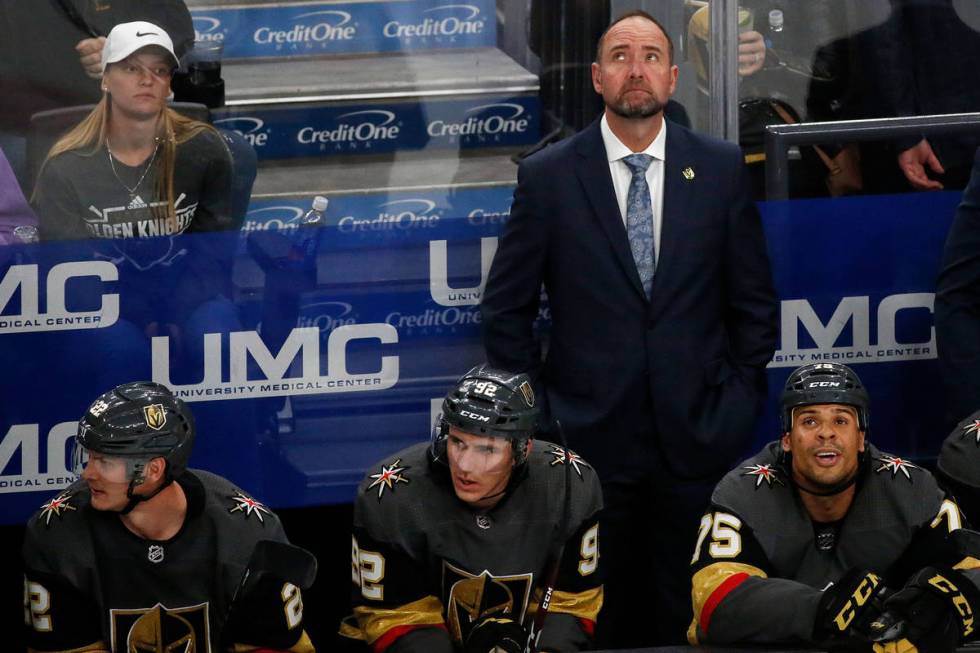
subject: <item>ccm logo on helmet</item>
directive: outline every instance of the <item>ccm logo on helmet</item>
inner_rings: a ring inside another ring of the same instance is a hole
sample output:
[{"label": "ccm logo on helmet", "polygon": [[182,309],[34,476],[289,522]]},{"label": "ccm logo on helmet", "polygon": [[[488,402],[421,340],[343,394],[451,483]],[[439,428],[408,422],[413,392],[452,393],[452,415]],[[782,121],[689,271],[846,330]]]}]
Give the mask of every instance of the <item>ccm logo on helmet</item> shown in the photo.
[{"label": "ccm logo on helmet", "polygon": [[460,415],[467,418],[473,419],[477,421],[484,422],[490,422],[490,417],[474,413],[470,411],[465,410],[461,410]]},{"label": "ccm logo on helmet", "polygon": [[817,382],[812,382],[806,385],[808,388],[821,387],[838,387],[841,385],[840,382],[830,381],[819,381]]}]

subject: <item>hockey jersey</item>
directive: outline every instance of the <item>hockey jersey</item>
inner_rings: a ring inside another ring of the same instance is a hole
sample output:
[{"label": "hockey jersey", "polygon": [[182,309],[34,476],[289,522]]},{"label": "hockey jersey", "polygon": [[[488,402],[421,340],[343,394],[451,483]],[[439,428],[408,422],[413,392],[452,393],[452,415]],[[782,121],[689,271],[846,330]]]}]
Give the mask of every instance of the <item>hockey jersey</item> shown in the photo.
[{"label": "hockey jersey", "polygon": [[[567,464],[563,448],[538,440],[517,480],[498,505],[485,511],[475,510],[456,498],[446,466],[431,460],[426,443],[419,444],[391,456],[365,477],[356,498],[352,550],[353,605],[358,628],[374,651],[451,651],[465,640],[472,626],[486,616],[505,617],[524,623],[540,601],[542,577],[558,537],[565,545],[558,576],[540,641],[541,650],[581,650],[587,648],[602,601],[602,588],[599,575],[598,516],[602,493],[594,470],[574,453]],[[563,520],[566,464],[571,478],[569,520]]]},{"label": "hockey jersey", "polygon": [[38,651],[80,651],[189,650],[215,653],[235,642],[237,651],[260,649],[305,652],[314,650],[303,628],[302,595],[294,585],[273,580],[260,586],[258,594],[236,602],[233,632],[225,632],[232,602],[257,540],[287,541],[279,520],[269,509],[221,477],[200,470],[188,471],[176,479],[187,496],[187,515],[180,531],[168,541],[147,541],[128,530],[115,512],[98,511],[90,506],[87,486],[81,480],[43,506],[28,523],[23,550],[25,566],[25,617],[29,647]]},{"label": "hockey jersey", "polygon": [[[821,591],[853,568],[873,571],[884,577],[887,588],[900,589],[911,573],[931,564],[953,566],[964,558],[950,541],[949,533],[961,527],[961,515],[955,502],[945,494],[928,471],[904,459],[881,452],[869,443],[861,466],[854,499],[845,517],[838,524],[824,525],[811,521],[781,461],[781,446],[777,440],[725,476],[713,492],[711,505],[701,521],[698,541],[692,560],[692,595],[694,618],[688,633],[689,642],[717,644],[806,643],[811,640]],[[973,582],[978,580],[975,572],[967,572]]]}]

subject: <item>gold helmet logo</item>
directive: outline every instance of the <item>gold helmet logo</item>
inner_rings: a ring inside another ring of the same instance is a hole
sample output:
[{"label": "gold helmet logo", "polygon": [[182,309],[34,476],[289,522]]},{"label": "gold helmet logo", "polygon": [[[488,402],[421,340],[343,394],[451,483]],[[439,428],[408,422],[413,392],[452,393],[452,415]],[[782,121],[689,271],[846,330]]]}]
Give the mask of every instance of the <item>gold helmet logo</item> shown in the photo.
[{"label": "gold helmet logo", "polygon": [[529,407],[533,407],[535,403],[535,395],[532,387],[530,383],[525,381],[520,384],[519,388],[524,398],[526,403]]},{"label": "gold helmet logo", "polygon": [[158,403],[143,407],[144,418],[147,426],[155,430],[159,430],[166,424],[166,415],[162,404]]},{"label": "gold helmet logo", "polygon": [[196,637],[191,623],[181,615],[170,612],[158,605],[146,612],[134,622],[127,636],[127,653],[197,653]]}]

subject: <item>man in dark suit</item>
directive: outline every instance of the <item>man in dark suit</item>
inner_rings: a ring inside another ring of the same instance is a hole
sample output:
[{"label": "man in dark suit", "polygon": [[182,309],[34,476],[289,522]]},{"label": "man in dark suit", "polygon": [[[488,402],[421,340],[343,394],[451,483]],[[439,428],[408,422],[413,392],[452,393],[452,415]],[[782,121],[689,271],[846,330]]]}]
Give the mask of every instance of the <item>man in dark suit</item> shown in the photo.
[{"label": "man in dark suit", "polygon": [[940,367],[946,391],[946,410],[944,426],[947,430],[980,407],[980,377],[977,372],[980,361],[980,148],[975,155],[971,178],[958,207],[945,244],[935,298],[935,315],[936,337]]},{"label": "man in dark suit", "polygon": [[[594,465],[603,483],[606,508],[600,540],[606,568],[606,603],[599,621],[599,643],[608,648],[681,643],[690,620],[688,564],[693,553],[698,522],[715,483],[745,452],[765,389],[764,367],[776,347],[776,302],[760,218],[749,196],[739,147],[702,136],[662,119],[677,79],[670,39],[658,22],[644,12],[632,12],[616,20],[603,34],[592,70],[593,86],[607,105],[603,117],[577,135],[526,159],[520,167],[512,210],[491,269],[482,304],[485,345],[493,366],[532,373],[553,417],[560,419],[570,445]],[[533,330],[542,282],[547,290],[552,318],[549,347],[543,363]]]}]

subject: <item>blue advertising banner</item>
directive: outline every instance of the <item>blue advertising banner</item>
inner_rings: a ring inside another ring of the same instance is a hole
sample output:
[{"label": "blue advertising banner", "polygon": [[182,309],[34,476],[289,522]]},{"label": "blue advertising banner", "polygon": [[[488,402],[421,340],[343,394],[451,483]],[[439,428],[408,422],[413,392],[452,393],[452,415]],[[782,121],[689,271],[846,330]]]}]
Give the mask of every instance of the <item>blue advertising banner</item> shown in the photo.
[{"label": "blue advertising banner", "polygon": [[246,112],[234,109],[215,110],[212,115],[215,126],[240,132],[252,146],[260,159],[277,159],[354,153],[371,154],[428,148],[465,149],[483,147],[531,145],[539,139],[539,102],[536,96],[509,96],[483,96],[462,100],[431,100],[379,104],[302,106],[292,107],[251,108]]},{"label": "blue advertising banner", "polygon": [[225,7],[220,6],[192,8],[191,12],[197,40],[222,42],[224,57],[231,59],[266,57],[411,51],[435,49],[492,47],[496,45],[496,19],[494,3],[490,0],[470,0],[466,2],[450,2],[434,0],[405,0],[388,2],[317,2]]},{"label": "blue advertising banner", "polygon": [[[347,502],[366,469],[381,457],[428,436],[443,393],[459,373],[481,360],[479,303],[501,224],[508,215],[512,186],[333,197],[323,228],[296,227],[307,201],[255,201],[241,233],[199,234],[159,239],[169,253],[165,262],[148,266],[131,251],[114,252],[107,242],[48,243],[0,248],[0,511],[4,523],[18,522],[74,479],[67,455],[77,420],[97,394],[125,380],[150,379],[170,385],[194,410],[199,431],[191,464],[223,474],[275,507]],[[900,196],[787,202],[762,205],[781,309],[781,340],[770,369],[770,407],[758,425],[755,447],[778,435],[775,399],[789,371],[804,362],[834,360],[853,365],[873,394],[870,437],[878,446],[904,456],[933,456],[945,434],[936,430],[942,404],[932,313],[934,281],[945,236],[959,197],[955,192]]]}]

